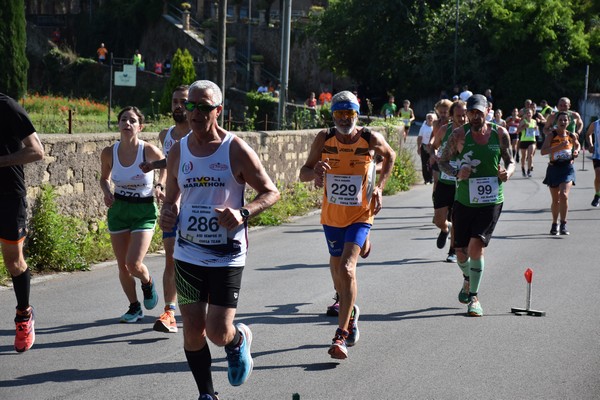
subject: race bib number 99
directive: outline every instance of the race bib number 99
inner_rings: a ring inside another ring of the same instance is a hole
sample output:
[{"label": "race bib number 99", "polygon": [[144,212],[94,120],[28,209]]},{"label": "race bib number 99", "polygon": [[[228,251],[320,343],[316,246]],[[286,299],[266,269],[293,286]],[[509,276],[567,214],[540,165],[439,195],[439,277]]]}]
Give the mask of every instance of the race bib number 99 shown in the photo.
[{"label": "race bib number 99", "polygon": [[343,175],[327,174],[326,182],[328,199],[329,203],[344,206],[360,206],[362,197],[362,176],[358,175]]},{"label": "race bib number 99", "polygon": [[188,204],[182,206],[180,214],[180,234],[182,238],[191,242],[202,245],[217,245],[227,243],[227,230],[218,224],[218,215],[213,206]]},{"label": "race bib number 99", "polygon": [[497,199],[498,195],[499,186],[497,177],[481,177],[477,178],[469,178],[469,192],[470,202],[473,204],[480,204],[495,203]]}]

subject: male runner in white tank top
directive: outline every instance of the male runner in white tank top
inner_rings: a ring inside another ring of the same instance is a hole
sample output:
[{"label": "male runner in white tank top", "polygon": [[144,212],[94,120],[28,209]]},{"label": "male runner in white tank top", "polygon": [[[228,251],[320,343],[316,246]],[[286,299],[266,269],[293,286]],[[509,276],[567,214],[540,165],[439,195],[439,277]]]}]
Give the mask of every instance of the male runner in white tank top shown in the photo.
[{"label": "male runner in white tank top", "polygon": [[[163,231],[171,231],[179,219],[174,255],[177,293],[183,322],[185,355],[203,400],[215,400],[211,369],[212,360],[207,338],[218,346],[225,347],[228,363],[228,379],[233,386],[242,385],[248,378],[254,366],[250,352],[252,337],[250,329],[242,323],[233,324],[236,311],[247,247],[247,219],[261,212],[275,203],[280,197],[278,190],[264,169],[256,153],[242,140],[218,126],[217,118],[223,109],[221,89],[211,81],[196,81],[190,86],[186,106],[191,133],[171,148],[167,162],[166,196],[161,210],[160,225]],[[258,193],[250,203],[244,204],[244,190],[246,183]]]}]

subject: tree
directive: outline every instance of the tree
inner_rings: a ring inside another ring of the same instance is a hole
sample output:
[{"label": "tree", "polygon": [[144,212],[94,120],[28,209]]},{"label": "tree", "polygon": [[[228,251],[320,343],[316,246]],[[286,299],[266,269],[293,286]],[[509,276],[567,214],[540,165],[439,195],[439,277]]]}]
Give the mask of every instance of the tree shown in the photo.
[{"label": "tree", "polygon": [[0,90],[13,98],[18,99],[25,95],[27,88],[27,72],[29,65],[26,55],[26,32],[25,11],[24,2],[18,1],[10,1],[0,7],[0,43],[0,86]]},{"label": "tree", "polygon": [[161,113],[166,114],[171,113],[171,102],[173,90],[180,85],[189,85],[195,81],[196,77],[195,68],[193,64],[193,58],[187,49],[177,49],[174,55],[172,62],[171,74],[165,86],[162,96],[160,107],[159,109]]},{"label": "tree", "polygon": [[[579,97],[583,89],[583,70],[586,63],[600,66],[598,4],[591,0],[460,0],[457,5],[457,0],[407,0],[391,2],[362,0],[331,0],[329,8],[316,19],[316,26],[311,30],[318,45],[322,66],[332,69],[336,74],[348,76],[383,98],[388,91],[410,98],[432,97],[456,84],[467,84],[477,92],[493,88],[496,100],[501,99],[501,106],[510,107],[521,104],[526,97],[556,99],[561,96]],[[454,83],[455,43],[457,77]],[[458,16],[458,31],[455,27]]]}]

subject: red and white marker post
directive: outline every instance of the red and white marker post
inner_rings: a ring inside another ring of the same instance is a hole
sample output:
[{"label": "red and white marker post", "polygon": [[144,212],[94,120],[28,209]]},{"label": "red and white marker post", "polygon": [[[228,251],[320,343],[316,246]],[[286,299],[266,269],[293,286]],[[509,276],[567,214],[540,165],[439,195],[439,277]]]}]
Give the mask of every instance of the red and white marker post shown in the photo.
[{"label": "red and white marker post", "polygon": [[533,271],[529,268],[525,271],[524,275],[527,282],[527,290],[526,307],[525,309],[521,308],[511,308],[511,313],[514,313],[516,315],[522,315],[526,314],[532,316],[546,316],[546,311],[533,310],[531,309],[532,289],[532,285]]}]

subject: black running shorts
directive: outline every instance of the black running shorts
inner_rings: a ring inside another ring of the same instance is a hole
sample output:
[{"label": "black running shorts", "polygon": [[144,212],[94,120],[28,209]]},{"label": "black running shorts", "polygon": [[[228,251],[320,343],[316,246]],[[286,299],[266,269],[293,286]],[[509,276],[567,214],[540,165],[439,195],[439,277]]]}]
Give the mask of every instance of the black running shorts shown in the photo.
[{"label": "black running shorts", "polygon": [[488,245],[502,210],[503,203],[480,207],[468,207],[456,201],[453,207],[453,213],[452,217],[454,233],[454,248],[464,248],[468,247],[471,238],[479,238],[483,243],[485,248]]},{"label": "black running shorts", "polygon": [[437,209],[447,207],[452,208],[454,202],[456,187],[454,184],[451,185],[438,181],[435,190],[433,194],[433,201],[434,209]]},{"label": "black running shorts", "polygon": [[0,197],[0,219],[2,222],[0,225],[0,241],[10,244],[14,244],[24,241],[27,231],[26,227],[27,211],[27,202],[26,197],[8,198]]},{"label": "black running shorts", "polygon": [[175,278],[179,305],[183,305],[201,302],[231,308],[237,308],[242,277],[244,267],[209,267],[199,266],[175,259]]}]

